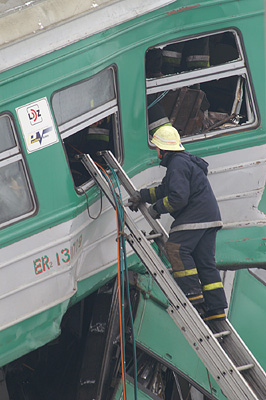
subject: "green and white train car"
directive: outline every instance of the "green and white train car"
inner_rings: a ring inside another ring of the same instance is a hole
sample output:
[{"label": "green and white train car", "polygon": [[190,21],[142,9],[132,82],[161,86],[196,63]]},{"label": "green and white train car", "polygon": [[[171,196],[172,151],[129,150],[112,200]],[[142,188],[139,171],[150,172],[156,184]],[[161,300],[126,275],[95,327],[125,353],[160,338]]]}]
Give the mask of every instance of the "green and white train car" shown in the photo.
[{"label": "green and white train car", "polygon": [[[113,208],[74,155],[89,150],[82,147],[81,132],[103,120],[109,123],[108,149],[113,152],[138,189],[161,181],[165,171],[159,167],[149,134],[151,99],[161,104],[170,120],[179,130],[183,144],[188,151],[206,159],[209,164],[209,178],[219,203],[224,225],[218,234],[216,256],[229,303],[228,317],[264,369],[266,365],[265,333],[266,329],[266,216],[265,180],[266,173],[265,76],[264,1],[232,0],[145,0],[89,0],[85,2],[61,0],[7,1],[0,4],[0,246],[0,362],[7,381],[10,399],[32,399],[53,398],[47,387],[59,390],[52,376],[37,374],[40,362],[61,344],[64,327],[76,338],[82,337],[81,321],[92,321],[95,315],[91,305],[103,292],[107,297],[117,272],[116,222]],[[139,297],[135,312],[135,334],[138,351],[147,356],[140,379],[139,399],[182,399],[180,389],[186,399],[226,398],[165,311],[166,300],[151,278],[147,277],[139,258],[128,248],[129,267],[136,275],[136,291]],[[168,74],[157,68],[159,55],[175,46],[180,49],[183,66],[178,72]],[[184,60],[189,49],[203,41],[208,45],[208,64],[191,69],[186,66]],[[42,380],[47,398],[29,394],[34,388],[22,378],[27,372],[27,382]],[[94,398],[122,398],[118,372],[111,392]],[[88,369],[87,376],[76,380],[90,399],[88,386],[93,386]],[[100,351],[95,355],[101,374],[108,363]],[[149,383],[145,368],[157,376],[157,385]],[[133,385],[128,372],[127,388],[129,398],[133,398]],[[171,222],[170,217],[162,217],[162,224],[168,229]],[[57,399],[82,398],[69,395],[57,394]],[[146,226],[141,215],[135,214],[141,225]],[[71,353],[66,345],[62,359]],[[96,394],[102,384],[94,381]],[[109,369],[104,381],[114,373]],[[87,349],[86,360],[91,357]]]}]

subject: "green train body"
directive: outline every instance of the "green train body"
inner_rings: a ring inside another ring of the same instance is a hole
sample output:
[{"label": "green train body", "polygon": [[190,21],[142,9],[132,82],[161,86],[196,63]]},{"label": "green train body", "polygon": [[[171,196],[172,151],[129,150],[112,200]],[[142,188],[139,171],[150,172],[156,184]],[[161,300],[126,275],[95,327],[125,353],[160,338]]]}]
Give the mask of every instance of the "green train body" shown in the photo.
[{"label": "green train body", "polygon": [[[206,95],[209,106],[191,106],[190,113],[193,128],[179,128],[183,144],[188,151],[209,161],[209,177],[221,209],[224,225],[217,238],[216,260],[223,277],[224,285],[230,305],[227,316],[265,370],[266,366],[266,351],[263,345],[266,328],[265,308],[266,294],[265,284],[266,206],[265,190],[266,168],[264,2],[243,0],[189,0],[136,2],[133,7],[130,1],[101,1],[80,5],[70,1],[46,1],[18,4],[18,11],[11,9],[2,10],[0,81],[0,131],[2,144],[0,148],[0,248],[0,309],[0,363],[3,367],[56,339],[60,335],[63,316],[113,279],[117,273],[116,226],[114,210],[82,168],[74,155],[82,152],[79,132],[102,120],[107,121],[112,132],[108,144],[138,188],[159,182],[164,174],[149,140],[149,101],[162,94],[162,103],[168,111],[171,96],[187,88],[188,102],[193,96]],[[211,385],[206,369],[175,326],[165,310],[166,300],[153,281],[143,273],[144,268],[136,256],[128,249],[129,268],[138,274],[138,287],[141,293],[135,318],[136,341],[139,346],[191,381],[206,395],[211,392],[217,399],[226,399],[213,379]],[[211,64],[191,70],[187,68],[171,75],[153,72],[148,76],[148,57],[168,44],[182,43],[182,52],[198,40],[208,40]],[[149,392],[139,391],[140,399],[153,398]],[[170,226],[171,219],[166,217],[161,220],[166,229]],[[128,381],[128,392],[133,394],[133,385]],[[182,125],[185,116],[180,114],[178,123]],[[120,398],[121,390],[118,386],[115,398]]]}]

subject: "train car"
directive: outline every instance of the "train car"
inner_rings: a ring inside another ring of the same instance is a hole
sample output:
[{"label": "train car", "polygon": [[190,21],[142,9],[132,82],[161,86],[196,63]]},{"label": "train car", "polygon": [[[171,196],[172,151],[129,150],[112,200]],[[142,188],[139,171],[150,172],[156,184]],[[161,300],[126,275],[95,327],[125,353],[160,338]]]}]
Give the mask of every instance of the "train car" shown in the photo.
[{"label": "train car", "polygon": [[[265,190],[266,170],[264,1],[232,0],[145,0],[90,0],[83,2],[64,0],[8,0],[0,5],[0,135],[0,308],[0,329],[1,397],[8,400],[61,399],[122,399],[121,368],[117,306],[117,257],[115,213],[112,206],[95,183],[78,156],[86,152],[106,169],[98,150],[110,150],[121,164],[138,189],[160,182],[165,172],[159,165],[151,138],[160,109],[179,133],[185,149],[209,162],[209,178],[219,204],[224,224],[217,237],[216,261],[222,275],[229,305],[228,318],[262,366],[266,370],[266,351],[263,345],[266,329],[265,306],[266,297],[265,248],[266,243]],[[137,390],[133,372],[132,327],[127,326],[127,367],[126,384],[128,397],[141,399],[192,400],[225,399],[223,392],[165,311],[167,300],[132,250],[128,248],[127,257],[130,274],[130,287],[138,365]],[[148,229],[145,220],[138,213],[133,215],[143,229]],[[165,216],[160,220],[167,230],[172,218]]]}]

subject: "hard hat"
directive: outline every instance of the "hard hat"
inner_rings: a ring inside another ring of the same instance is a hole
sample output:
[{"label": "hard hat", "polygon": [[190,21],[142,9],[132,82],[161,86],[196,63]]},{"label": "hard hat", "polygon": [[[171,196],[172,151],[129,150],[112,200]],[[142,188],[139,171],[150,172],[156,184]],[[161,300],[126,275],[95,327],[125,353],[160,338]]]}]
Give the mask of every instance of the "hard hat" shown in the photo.
[{"label": "hard hat", "polygon": [[174,127],[170,126],[162,126],[155,132],[151,141],[157,147],[162,150],[179,151],[185,150],[185,149],[181,143],[180,137],[177,130]]}]

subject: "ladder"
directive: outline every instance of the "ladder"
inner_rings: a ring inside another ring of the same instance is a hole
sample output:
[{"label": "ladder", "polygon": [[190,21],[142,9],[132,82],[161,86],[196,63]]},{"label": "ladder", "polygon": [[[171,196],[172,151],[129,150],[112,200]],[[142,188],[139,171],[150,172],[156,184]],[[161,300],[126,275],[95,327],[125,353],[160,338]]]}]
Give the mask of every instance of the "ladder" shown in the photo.
[{"label": "ladder", "polygon": [[[168,300],[169,304],[167,311],[198,356],[216,381],[224,394],[230,400],[266,400],[266,374],[253,355],[242,340],[228,320],[220,321],[209,326],[205,323],[179,287],[157,253],[152,246],[150,240],[138,227],[125,209],[125,223],[130,233],[125,238],[154,279]],[[112,192],[105,177],[88,154],[79,156],[83,164],[114,207],[115,203]],[[146,203],[139,206],[141,212],[150,225],[154,234],[150,236],[156,243],[160,250],[164,252],[164,244],[169,237],[159,221],[151,218]],[[105,151],[100,153],[106,162],[115,172],[120,182],[130,196],[136,189],[133,184],[111,152]]]}]

